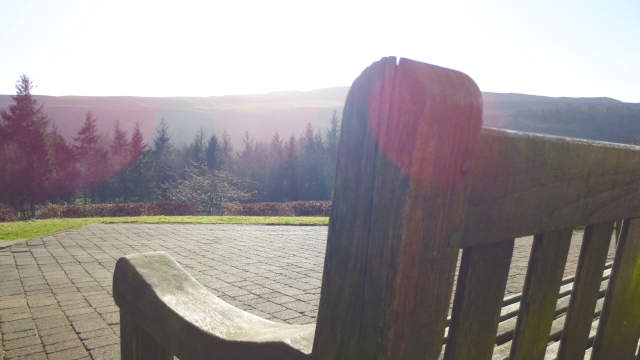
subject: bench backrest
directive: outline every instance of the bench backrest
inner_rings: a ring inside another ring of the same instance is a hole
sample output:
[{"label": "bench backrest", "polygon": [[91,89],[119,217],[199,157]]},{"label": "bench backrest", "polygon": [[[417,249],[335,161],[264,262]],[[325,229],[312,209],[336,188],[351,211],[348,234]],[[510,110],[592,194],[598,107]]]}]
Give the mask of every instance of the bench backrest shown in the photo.
[{"label": "bench backrest", "polygon": [[[437,359],[443,345],[459,250],[463,248],[445,355],[446,359],[491,359],[515,238],[527,235],[535,236],[511,350],[511,359],[542,359],[545,350],[574,226],[587,225],[560,350],[561,358],[574,358],[584,350],[615,219],[640,217],[640,151],[636,147],[592,142],[482,128],[482,97],[475,83],[462,73],[405,59],[385,58],[366,69],[352,86],[345,105],[319,311],[313,353],[318,359]],[[633,219],[624,222],[593,350],[594,359],[633,359],[640,333],[640,221]]]}]

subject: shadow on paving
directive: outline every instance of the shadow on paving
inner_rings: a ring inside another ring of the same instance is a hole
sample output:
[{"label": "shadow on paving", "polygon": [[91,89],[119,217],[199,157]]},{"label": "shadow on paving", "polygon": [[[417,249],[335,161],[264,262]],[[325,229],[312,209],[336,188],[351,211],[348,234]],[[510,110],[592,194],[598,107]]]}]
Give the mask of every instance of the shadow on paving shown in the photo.
[{"label": "shadow on paving", "polygon": [[[314,323],[317,313],[327,231],[327,226],[206,225],[202,224],[95,224],[33,239],[0,250],[0,330],[5,359],[97,359],[110,358],[119,359],[119,311],[112,298],[112,276],[116,260],[124,255],[154,251],[165,251],[175,259],[185,270],[217,296],[234,306],[270,320],[293,324]],[[517,239],[506,295],[521,292],[531,245],[531,238]],[[564,276],[571,276],[576,268],[582,233],[575,233]]]}]

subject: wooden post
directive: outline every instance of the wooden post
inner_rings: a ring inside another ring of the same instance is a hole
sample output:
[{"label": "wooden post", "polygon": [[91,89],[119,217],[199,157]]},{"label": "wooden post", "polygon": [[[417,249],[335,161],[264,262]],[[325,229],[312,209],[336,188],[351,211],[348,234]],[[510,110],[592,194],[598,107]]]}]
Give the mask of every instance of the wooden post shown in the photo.
[{"label": "wooden post", "polygon": [[441,351],[465,215],[473,154],[482,123],[481,95],[473,80],[459,72],[405,59],[385,58],[366,69],[352,86],[345,105],[320,304],[313,353],[318,359],[437,359]]},{"label": "wooden post", "polygon": [[120,322],[121,344],[121,360],[173,360],[173,355],[164,347],[160,344],[147,332],[140,326],[128,315],[126,310],[120,309]]},{"label": "wooden post", "polygon": [[639,304],[640,294],[640,219],[624,219],[614,261],[601,315],[592,351],[592,360],[634,360],[640,334],[640,308]]}]

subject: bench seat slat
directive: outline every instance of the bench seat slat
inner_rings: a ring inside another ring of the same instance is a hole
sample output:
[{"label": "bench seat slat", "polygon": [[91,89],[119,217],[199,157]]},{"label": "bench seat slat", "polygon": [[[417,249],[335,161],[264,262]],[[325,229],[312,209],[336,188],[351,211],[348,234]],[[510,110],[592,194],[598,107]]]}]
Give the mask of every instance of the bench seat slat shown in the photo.
[{"label": "bench seat slat", "polygon": [[503,298],[506,286],[515,243],[514,239],[491,244],[477,246],[464,249],[459,271],[445,356],[445,360],[468,359],[490,359],[493,351]]},{"label": "bench seat slat", "polygon": [[600,322],[592,352],[592,359],[597,360],[634,360],[640,333],[640,218],[624,220],[620,235],[609,282],[605,297],[605,301]]},{"label": "bench seat slat", "polygon": [[583,359],[591,325],[590,314],[593,314],[599,294],[599,281],[603,272],[614,227],[614,222],[608,222],[602,224],[587,226],[585,230],[576,272],[576,276],[566,317],[565,325],[560,342],[558,356],[559,360],[579,360]]},{"label": "bench seat slat", "polygon": [[543,358],[547,342],[547,338],[552,324],[562,278],[569,250],[573,229],[567,229],[534,236],[532,248],[523,290],[523,294],[516,324],[510,358],[513,360],[528,359],[534,360]]}]

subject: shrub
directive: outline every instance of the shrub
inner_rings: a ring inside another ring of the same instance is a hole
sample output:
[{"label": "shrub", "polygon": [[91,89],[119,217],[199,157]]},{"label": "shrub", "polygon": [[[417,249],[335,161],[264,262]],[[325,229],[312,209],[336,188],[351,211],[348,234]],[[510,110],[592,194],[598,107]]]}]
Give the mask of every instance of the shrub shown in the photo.
[{"label": "shrub", "polygon": [[247,200],[251,198],[253,194],[245,189],[249,186],[249,181],[240,179],[232,174],[225,171],[210,170],[201,164],[194,163],[192,167],[185,168],[182,172],[178,180],[164,186],[168,197],[172,200],[184,203],[194,203],[207,215],[223,215],[225,211],[227,203]]},{"label": "shrub", "polygon": [[4,204],[0,204],[0,222],[9,222],[18,221],[18,218],[17,213],[11,206]]},{"label": "shrub", "polygon": [[65,204],[61,205],[55,204],[46,204],[43,208],[38,217],[42,219],[55,218],[73,218],[96,217],[115,217],[136,216],[185,215],[196,215],[201,211],[195,204],[189,203],[180,203],[168,201],[159,201],[161,202],[138,203],[92,204],[87,205]]},{"label": "shrub", "polygon": [[234,216],[329,216],[331,201],[296,201],[294,202],[288,202],[280,203],[272,202],[245,204],[232,203],[227,205],[225,215]]}]

